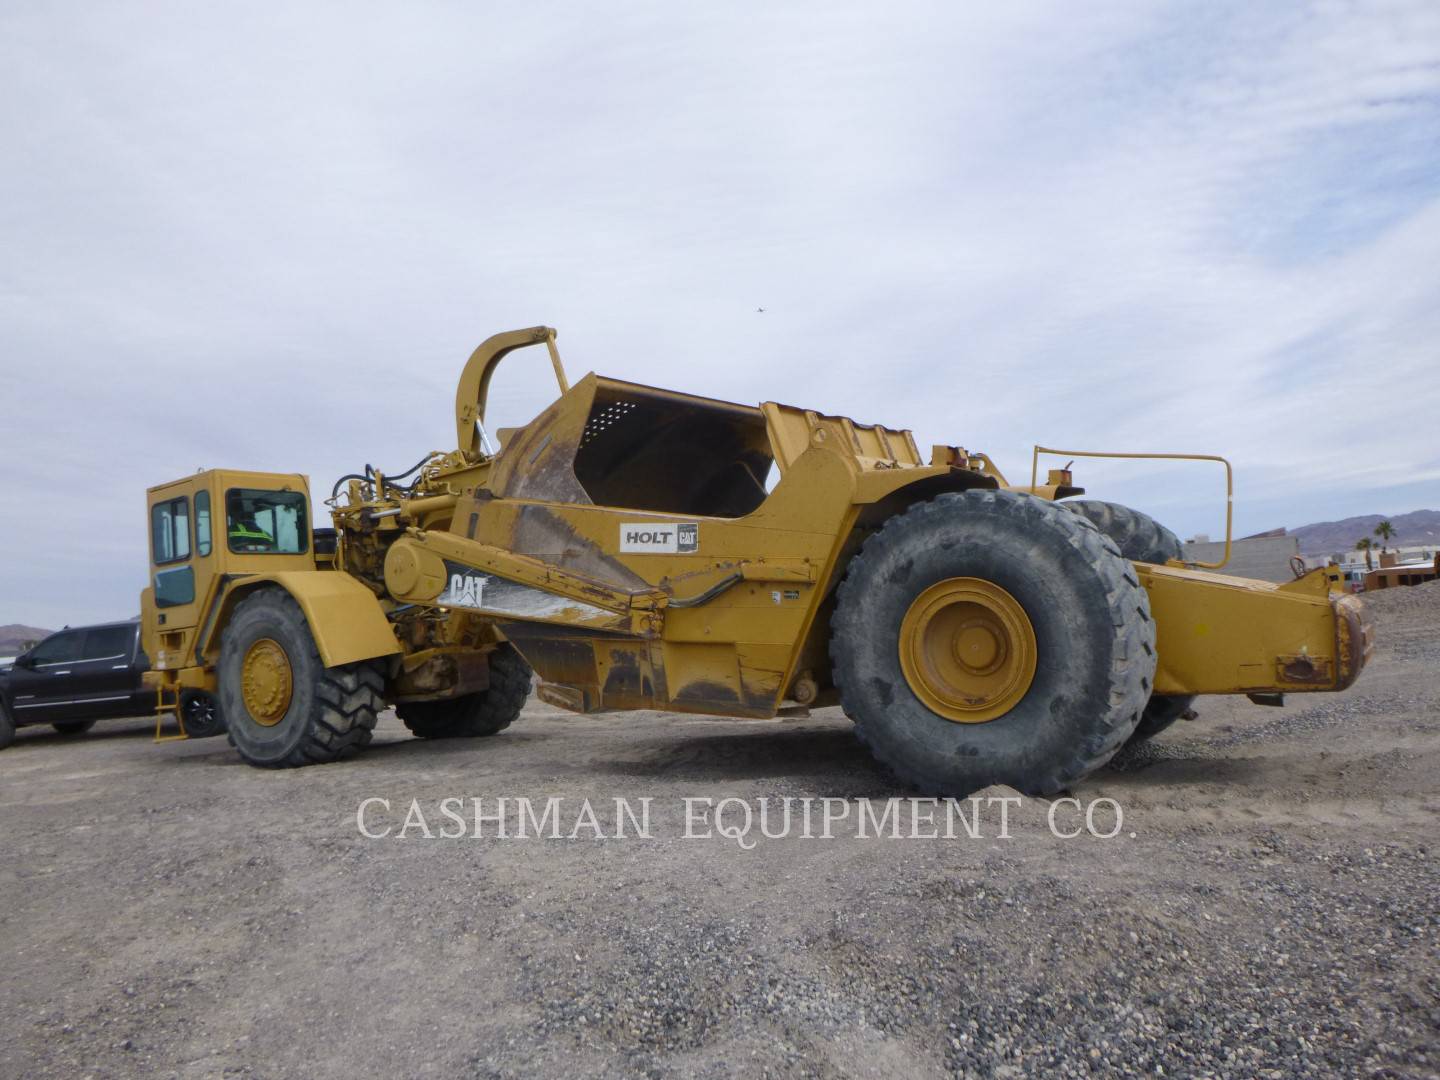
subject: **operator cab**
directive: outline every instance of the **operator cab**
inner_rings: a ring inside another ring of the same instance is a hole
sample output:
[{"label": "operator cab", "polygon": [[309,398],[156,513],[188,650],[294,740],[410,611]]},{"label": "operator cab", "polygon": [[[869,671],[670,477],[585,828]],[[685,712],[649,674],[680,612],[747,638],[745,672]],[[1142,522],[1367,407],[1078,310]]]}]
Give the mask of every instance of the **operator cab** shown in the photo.
[{"label": "operator cab", "polygon": [[316,539],[310,524],[308,481],[305,475],[207,469],[180,480],[148,489],[147,497],[150,538],[150,585],[142,594],[143,641],[156,669],[194,665],[200,636],[229,583],[250,574],[316,569]]}]

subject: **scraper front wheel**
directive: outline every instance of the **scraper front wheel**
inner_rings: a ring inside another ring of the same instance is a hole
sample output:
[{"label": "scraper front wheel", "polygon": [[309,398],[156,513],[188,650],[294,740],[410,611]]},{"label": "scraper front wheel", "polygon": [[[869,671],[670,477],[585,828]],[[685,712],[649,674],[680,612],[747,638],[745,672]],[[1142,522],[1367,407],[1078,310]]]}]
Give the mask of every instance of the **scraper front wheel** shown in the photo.
[{"label": "scraper front wheel", "polygon": [[283,588],[261,586],[238,601],[223,633],[218,668],[220,713],[228,729],[229,739],[246,762],[259,767],[280,768],[330,762],[353,756],[369,744],[383,700],[384,676],[380,664],[370,661],[325,667],[301,607]]}]

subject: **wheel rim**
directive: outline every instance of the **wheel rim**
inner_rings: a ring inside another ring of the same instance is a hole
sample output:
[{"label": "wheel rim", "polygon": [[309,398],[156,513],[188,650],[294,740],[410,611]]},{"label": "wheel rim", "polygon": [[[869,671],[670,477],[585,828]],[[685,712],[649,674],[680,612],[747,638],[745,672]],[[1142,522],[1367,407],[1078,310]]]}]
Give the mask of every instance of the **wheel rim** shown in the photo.
[{"label": "wheel rim", "polygon": [[1032,625],[1022,606],[1002,587],[981,579],[962,577],[940,581],[917,596],[902,620],[899,647],[902,670],[912,691],[931,711],[948,720],[961,723],[982,723],[1004,715],[1024,697],[1034,678],[1038,654]]},{"label": "wheel rim", "polygon": [[213,701],[207,697],[195,695],[187,702],[185,719],[188,726],[199,728],[208,726],[213,722],[215,709]]},{"label": "wheel rim", "polygon": [[293,688],[293,678],[288,656],[282,646],[272,639],[263,638],[254,642],[247,651],[242,662],[242,698],[247,711],[257,724],[268,728],[277,724],[284,718],[290,704]]}]

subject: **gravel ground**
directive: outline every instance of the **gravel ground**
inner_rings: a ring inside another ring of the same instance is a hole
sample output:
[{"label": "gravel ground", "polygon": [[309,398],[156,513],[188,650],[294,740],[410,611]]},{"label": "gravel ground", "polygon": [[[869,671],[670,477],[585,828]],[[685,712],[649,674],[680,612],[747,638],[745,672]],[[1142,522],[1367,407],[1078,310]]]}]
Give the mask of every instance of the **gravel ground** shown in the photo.
[{"label": "gravel ground", "polygon": [[[1053,836],[1044,800],[1011,807],[1006,838],[987,802],[975,838],[895,839],[857,828],[858,802],[833,802],[834,838],[685,839],[684,798],[881,800],[894,793],[834,714],[796,722],[722,722],[663,713],[573,719],[536,704],[502,737],[465,743],[421,743],[387,715],[373,751],[354,763],[276,774],[243,767],[221,740],[152,746],[143,720],[106,725],[77,742],[32,729],[0,757],[5,858],[0,866],[0,1077],[27,1077],[1035,1076],[1416,1077],[1440,1075],[1440,966],[1434,845],[1440,841],[1440,585],[1372,595],[1381,640],[1375,660],[1352,691],[1270,710],[1223,698],[1073,793],[1120,803],[1124,827],[1112,838]],[[412,798],[438,833],[441,798],[562,797],[565,832],[588,797],[607,838],[424,839],[414,824],[398,839]],[[650,837],[613,837],[612,801],[653,797]],[[359,802],[373,796],[366,826],[392,835],[368,840],[356,828]],[[1062,826],[1081,821],[1072,803],[1055,805]]]}]

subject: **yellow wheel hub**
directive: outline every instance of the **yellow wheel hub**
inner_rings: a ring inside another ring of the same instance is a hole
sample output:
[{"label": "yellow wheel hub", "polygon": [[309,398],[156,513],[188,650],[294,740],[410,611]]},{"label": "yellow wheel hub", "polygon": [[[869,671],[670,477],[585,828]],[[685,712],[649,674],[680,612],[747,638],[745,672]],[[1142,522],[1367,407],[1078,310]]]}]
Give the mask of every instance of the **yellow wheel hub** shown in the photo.
[{"label": "yellow wheel hub", "polygon": [[293,676],[287,654],[281,645],[272,639],[263,638],[254,642],[247,651],[242,662],[241,676],[243,701],[247,710],[256,723],[268,727],[278,724],[287,713],[293,693]]},{"label": "yellow wheel hub", "polygon": [[901,667],[912,691],[930,710],[953,722],[978,723],[994,719],[1012,710],[1030,688],[1036,670],[1037,650],[1032,624],[1021,605],[1001,587],[978,578],[958,577],[939,582],[919,594],[902,620],[899,643]]}]

